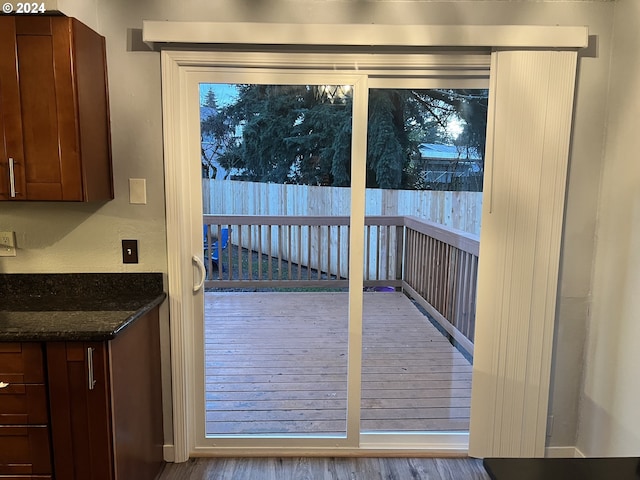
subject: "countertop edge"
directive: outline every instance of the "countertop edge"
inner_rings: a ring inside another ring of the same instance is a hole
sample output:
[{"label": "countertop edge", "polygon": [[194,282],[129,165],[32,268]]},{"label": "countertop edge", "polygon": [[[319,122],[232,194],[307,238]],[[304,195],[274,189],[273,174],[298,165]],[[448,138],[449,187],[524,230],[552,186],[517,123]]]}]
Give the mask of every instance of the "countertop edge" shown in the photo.
[{"label": "countertop edge", "polygon": [[113,310],[114,316],[119,312],[125,315],[131,313],[122,319],[112,330],[88,330],[80,331],[58,330],[42,331],[38,332],[30,331],[5,333],[0,330],[0,342],[6,343],[17,342],[63,342],[68,341],[91,342],[109,341],[114,339],[125,330],[130,325],[138,319],[156,307],[163,303],[167,296],[166,292],[162,292],[150,300],[146,301],[132,313],[130,310]]},{"label": "countertop edge", "polygon": [[121,325],[102,340],[111,340],[115,338],[124,330],[130,325],[138,319],[150,311],[157,306],[159,306],[165,299],[167,295],[164,292],[140,308],[134,313],[127,318]]}]

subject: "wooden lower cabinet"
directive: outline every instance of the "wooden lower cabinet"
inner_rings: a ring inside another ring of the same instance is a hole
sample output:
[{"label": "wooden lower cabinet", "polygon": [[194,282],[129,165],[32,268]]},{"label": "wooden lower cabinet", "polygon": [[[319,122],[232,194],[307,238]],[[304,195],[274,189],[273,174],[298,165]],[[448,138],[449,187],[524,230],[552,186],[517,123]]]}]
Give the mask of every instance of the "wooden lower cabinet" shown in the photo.
[{"label": "wooden lower cabinet", "polygon": [[46,346],[54,468],[54,477],[59,480],[152,480],[158,475],[163,463],[163,443],[158,308],[155,308],[129,326],[113,340],[106,342],[48,342]]},{"label": "wooden lower cabinet", "polygon": [[154,480],[163,466],[163,441],[159,327],[157,306],[130,325],[113,340],[102,342],[0,342],[0,480],[37,479],[78,480]]},{"label": "wooden lower cabinet", "polygon": [[[110,403],[107,346],[103,343],[67,342],[47,343],[47,356],[51,413],[52,438],[54,449],[54,470],[56,479],[76,479],[109,480],[113,479],[111,412]],[[88,349],[92,349],[91,356],[95,384],[89,389],[89,358]]]},{"label": "wooden lower cabinet", "polygon": [[43,347],[41,343],[0,343],[0,479],[51,478],[52,468],[50,435],[45,378]]}]

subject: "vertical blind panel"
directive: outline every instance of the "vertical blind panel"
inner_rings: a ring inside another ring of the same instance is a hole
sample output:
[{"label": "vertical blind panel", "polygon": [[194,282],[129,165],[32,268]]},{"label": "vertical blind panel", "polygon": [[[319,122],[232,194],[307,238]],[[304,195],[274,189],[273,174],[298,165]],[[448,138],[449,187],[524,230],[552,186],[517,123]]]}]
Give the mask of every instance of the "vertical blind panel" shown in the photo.
[{"label": "vertical blind panel", "polygon": [[493,53],[487,159],[490,164],[487,173],[480,246],[479,281],[470,438],[470,454],[474,456],[529,457],[544,455],[544,448],[560,245],[577,54],[571,51],[498,51]]}]

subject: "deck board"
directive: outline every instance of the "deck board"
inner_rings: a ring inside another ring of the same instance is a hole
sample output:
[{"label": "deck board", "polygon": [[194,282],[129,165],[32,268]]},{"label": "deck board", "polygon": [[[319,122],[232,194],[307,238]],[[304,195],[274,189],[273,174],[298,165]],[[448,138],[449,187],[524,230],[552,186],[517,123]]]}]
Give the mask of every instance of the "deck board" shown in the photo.
[{"label": "deck board", "polygon": [[[206,292],[205,297],[205,349],[206,431],[208,435],[233,434],[289,434],[342,435],[346,427],[348,295],[340,292]],[[402,293],[365,292],[363,314],[362,431],[459,431],[468,429],[472,369],[470,364]]]}]

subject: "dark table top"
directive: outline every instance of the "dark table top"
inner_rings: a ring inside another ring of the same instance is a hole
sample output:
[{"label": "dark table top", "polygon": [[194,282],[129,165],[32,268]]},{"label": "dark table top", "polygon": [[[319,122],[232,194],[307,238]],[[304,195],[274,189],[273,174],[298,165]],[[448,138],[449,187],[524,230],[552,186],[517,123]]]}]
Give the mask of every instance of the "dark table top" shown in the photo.
[{"label": "dark table top", "polygon": [[492,480],[640,480],[640,457],[612,457],[609,458],[485,458],[483,464]]}]

